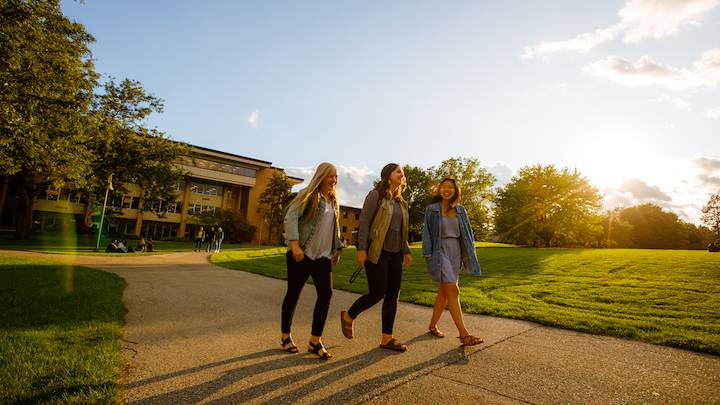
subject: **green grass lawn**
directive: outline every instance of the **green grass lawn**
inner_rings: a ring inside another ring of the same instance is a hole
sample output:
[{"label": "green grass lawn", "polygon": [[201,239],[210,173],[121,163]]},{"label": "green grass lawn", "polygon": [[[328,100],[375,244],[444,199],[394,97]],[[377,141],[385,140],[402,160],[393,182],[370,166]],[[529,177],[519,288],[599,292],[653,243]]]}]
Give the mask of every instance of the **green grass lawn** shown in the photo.
[{"label": "green grass lawn", "polygon": [[[636,339],[656,344],[672,346],[720,355],[720,254],[705,251],[602,249],[544,249],[522,248],[505,249],[482,247],[477,250],[483,273],[482,277],[461,276],[461,303],[465,312],[529,320],[543,324],[591,333]],[[251,257],[249,252],[226,252],[212,256],[212,262],[228,268],[248,271],[282,279],[286,278],[285,257],[266,248]],[[434,304],[436,285],[428,277],[419,247],[413,246],[414,265],[404,273],[400,300],[430,306]],[[340,265],[333,270],[334,287],[362,294],[368,289],[364,275],[351,285],[347,280],[355,267],[355,249],[345,249]]]},{"label": "green grass lawn", "polygon": [[83,268],[53,264],[39,260],[9,257],[0,257],[0,403],[112,403],[120,400],[120,388],[118,382],[125,366],[119,341],[119,334],[125,312],[121,299],[126,282],[114,274]]},{"label": "green grass lawn", "polygon": [[[0,237],[0,249],[6,249],[30,251],[42,253],[63,254],[100,255],[108,255],[112,256],[119,255],[118,253],[104,253],[106,243],[101,243],[100,252],[93,252],[97,242],[94,236],[84,235],[49,233],[34,234],[32,239],[28,241],[19,241],[12,239],[12,234],[6,233]],[[154,241],[154,252],[148,253],[128,253],[137,255],[141,254],[146,255],[162,254],[194,250],[195,245],[194,241]],[[250,244],[223,243],[223,249],[256,248],[258,245]],[[128,244],[134,248],[138,243],[138,239],[128,239]]]}]

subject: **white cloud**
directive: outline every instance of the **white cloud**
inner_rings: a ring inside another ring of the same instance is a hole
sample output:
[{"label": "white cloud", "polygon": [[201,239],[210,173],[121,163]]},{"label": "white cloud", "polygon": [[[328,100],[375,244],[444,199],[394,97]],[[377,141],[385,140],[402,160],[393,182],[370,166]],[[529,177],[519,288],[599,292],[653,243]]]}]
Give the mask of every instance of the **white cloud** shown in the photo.
[{"label": "white cloud", "polygon": [[699,157],[692,160],[700,171],[697,175],[696,179],[700,185],[707,188],[712,192],[720,191],[720,158],[715,158]]},{"label": "white cloud", "polygon": [[693,159],[694,164],[704,172],[711,173],[715,171],[720,171],[720,158],[698,157]]},{"label": "white cloud", "polygon": [[675,90],[682,90],[701,87],[715,88],[720,82],[720,48],[713,48],[703,53],[698,61],[694,62],[694,69],[676,68],[658,63],[650,56],[644,55],[635,63],[618,56],[611,56],[586,66],[582,69],[598,77],[626,86],[660,86]]},{"label": "white cloud", "polygon": [[[365,167],[358,167],[337,165],[338,175],[337,191],[340,204],[355,207],[362,207],[363,202],[367,194],[373,188],[373,182],[379,175]],[[314,174],[315,167],[295,167],[285,169],[286,173],[291,176],[304,178],[305,182],[299,184],[294,187],[294,191],[298,191],[305,187]]]},{"label": "white cloud", "polygon": [[716,107],[711,109],[706,112],[706,117],[712,119],[720,119],[720,107]]},{"label": "white cloud", "polygon": [[259,119],[259,110],[256,110],[250,114],[247,119],[248,124],[253,128],[257,128],[258,127]]},{"label": "white cloud", "polygon": [[626,207],[646,203],[651,203],[657,205],[666,210],[675,213],[684,220],[695,223],[700,225],[701,208],[706,204],[709,195],[720,191],[720,157],[700,157],[692,159],[667,159],[664,166],[652,165],[654,169],[629,180],[623,182],[619,185],[605,187],[601,191],[604,196],[604,209],[612,209],[619,206]]},{"label": "white cloud", "polygon": [[593,48],[605,43],[612,41],[621,30],[614,26],[595,30],[591,32],[581,34],[570,40],[558,41],[542,41],[537,45],[524,47],[523,59],[530,59],[542,55],[566,51],[573,51],[586,52]]},{"label": "white cloud", "polygon": [[586,52],[593,48],[615,40],[622,36],[624,43],[637,43],[645,39],[661,39],[675,34],[685,25],[697,25],[703,14],[720,4],[720,0],[686,0],[682,1],[654,0],[629,0],[618,13],[619,21],[611,26],[580,34],[570,40],[552,41],[541,41],[538,45],[525,47],[522,58],[528,59],[543,55],[566,51],[573,51]]},{"label": "white cloud", "polygon": [[679,97],[675,96],[675,97],[667,95],[668,94],[664,94],[657,98],[649,100],[653,102],[666,103],[670,103],[675,106],[678,110],[685,111],[691,111],[692,109],[689,103],[685,100]]},{"label": "white cloud", "polygon": [[487,168],[488,171],[496,178],[495,187],[502,187],[511,181],[515,171],[511,168],[507,166],[500,163],[496,163],[495,165]]},{"label": "white cloud", "polygon": [[624,182],[617,190],[622,193],[629,193],[634,199],[639,200],[671,201],[672,199],[668,194],[656,186],[651,186],[639,179],[631,179]]},{"label": "white cloud", "polygon": [[697,25],[703,14],[720,4],[719,0],[686,0],[682,1],[654,0],[633,0],[626,3],[625,7],[619,11],[620,20],[619,25],[623,28],[624,42],[629,43],[636,43],[646,39],[661,39],[675,34],[683,25]]}]

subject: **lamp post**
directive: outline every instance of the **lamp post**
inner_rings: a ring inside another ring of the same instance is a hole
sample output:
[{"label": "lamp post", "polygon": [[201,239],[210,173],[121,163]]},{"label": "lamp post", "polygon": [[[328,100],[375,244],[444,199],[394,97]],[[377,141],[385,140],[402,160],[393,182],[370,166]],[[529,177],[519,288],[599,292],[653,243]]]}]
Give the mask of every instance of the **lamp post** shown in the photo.
[{"label": "lamp post", "polygon": [[106,186],[106,189],[101,217],[100,222],[98,229],[98,234],[95,251],[97,252],[99,251],[100,237],[102,233],[102,229],[105,211],[107,201],[108,197],[109,191],[114,190],[112,183],[112,174],[110,174],[108,178],[108,182]]}]

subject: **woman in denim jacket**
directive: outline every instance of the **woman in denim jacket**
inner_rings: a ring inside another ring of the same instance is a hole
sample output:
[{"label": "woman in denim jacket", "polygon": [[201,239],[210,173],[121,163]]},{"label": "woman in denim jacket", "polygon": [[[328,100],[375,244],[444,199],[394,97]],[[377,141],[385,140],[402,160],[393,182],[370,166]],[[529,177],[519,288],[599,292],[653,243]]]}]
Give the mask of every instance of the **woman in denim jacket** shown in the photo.
[{"label": "woman in denim jacket", "polygon": [[422,251],[427,263],[427,268],[432,279],[440,283],[429,327],[428,333],[439,338],[444,337],[444,333],[438,330],[437,325],[446,305],[459,332],[459,338],[463,346],[472,346],[482,343],[483,339],[470,334],[465,326],[460,304],[458,283],[460,271],[463,266],[467,272],[477,277],[482,273],[477,259],[474,243],[474,238],[467,213],[464,207],[460,204],[460,189],[455,180],[451,178],[444,178],[438,186],[438,190],[425,211],[422,245]]},{"label": "woman in denim jacket", "polygon": [[286,352],[295,353],[299,351],[291,336],[291,324],[297,302],[307,279],[311,276],[317,293],[317,298],[314,309],[311,336],[307,352],[315,354],[321,359],[326,360],[332,357],[321,343],[321,339],[332,294],[332,283],[331,266],[338,264],[342,247],[340,239],[338,216],[339,204],[336,196],[337,172],[336,167],[329,163],[321,163],[316,170],[314,175],[308,186],[299,192],[289,205],[284,222],[284,237],[289,248],[286,257],[288,272],[288,289],[282,305],[281,330],[281,345]]}]

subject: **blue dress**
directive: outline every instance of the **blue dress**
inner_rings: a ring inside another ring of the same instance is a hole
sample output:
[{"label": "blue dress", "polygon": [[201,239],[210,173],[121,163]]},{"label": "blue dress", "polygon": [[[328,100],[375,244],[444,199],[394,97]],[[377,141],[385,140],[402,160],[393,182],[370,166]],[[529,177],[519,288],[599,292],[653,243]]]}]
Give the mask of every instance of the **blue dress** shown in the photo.
[{"label": "blue dress", "polygon": [[457,217],[441,216],[441,224],[440,228],[441,244],[440,260],[441,266],[441,282],[446,283],[458,283],[462,260],[462,253],[460,243],[460,232],[459,221]]}]

